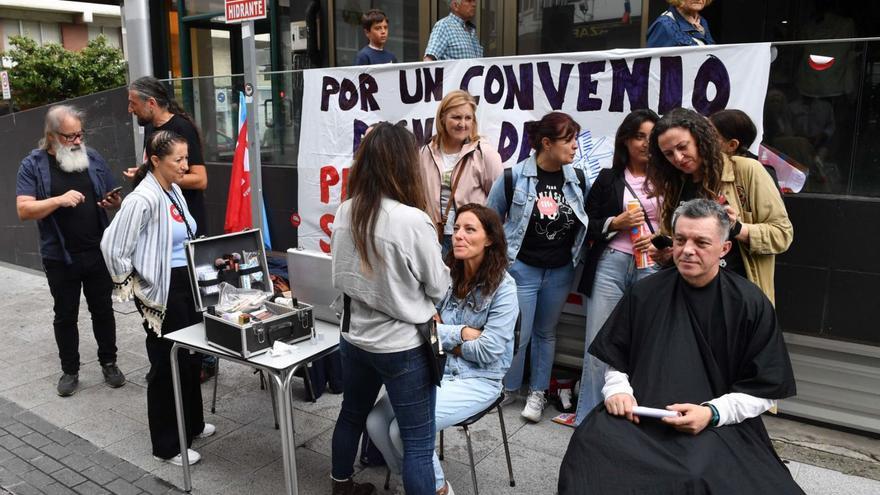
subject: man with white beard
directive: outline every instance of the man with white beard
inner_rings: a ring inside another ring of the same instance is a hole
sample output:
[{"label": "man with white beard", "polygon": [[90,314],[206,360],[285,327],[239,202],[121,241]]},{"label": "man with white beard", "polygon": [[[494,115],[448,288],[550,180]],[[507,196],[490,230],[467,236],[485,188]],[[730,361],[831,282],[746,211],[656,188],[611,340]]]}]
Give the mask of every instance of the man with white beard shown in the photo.
[{"label": "man with white beard", "polygon": [[99,245],[104,230],[109,224],[106,209],[117,209],[122,201],[115,180],[103,158],[95,151],[86,147],[83,140],[83,112],[69,105],[56,105],[49,109],[45,121],[44,137],[39,141],[39,147],[22,160],[18,173],[16,188],[16,205],[20,220],[37,220],[40,237],[40,252],[49,287],[54,300],[54,331],[63,373],[57,385],[58,396],[70,396],[77,390],[80,359],[78,348],[79,339],[77,323],[81,290],[85,295],[98,348],[97,352],[105,382],[115,388],[124,385],[125,377],[116,364],[117,353],[115,323],[111,298],[113,283],[106,268]]}]

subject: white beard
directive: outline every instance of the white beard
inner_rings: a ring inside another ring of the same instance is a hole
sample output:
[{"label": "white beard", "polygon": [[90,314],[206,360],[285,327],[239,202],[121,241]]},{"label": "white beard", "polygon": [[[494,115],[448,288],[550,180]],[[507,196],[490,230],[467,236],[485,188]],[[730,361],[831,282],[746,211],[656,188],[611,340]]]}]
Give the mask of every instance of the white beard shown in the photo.
[{"label": "white beard", "polygon": [[53,148],[57,162],[62,171],[69,173],[80,172],[88,169],[89,163],[84,144],[71,146],[65,146],[59,143],[54,143]]}]

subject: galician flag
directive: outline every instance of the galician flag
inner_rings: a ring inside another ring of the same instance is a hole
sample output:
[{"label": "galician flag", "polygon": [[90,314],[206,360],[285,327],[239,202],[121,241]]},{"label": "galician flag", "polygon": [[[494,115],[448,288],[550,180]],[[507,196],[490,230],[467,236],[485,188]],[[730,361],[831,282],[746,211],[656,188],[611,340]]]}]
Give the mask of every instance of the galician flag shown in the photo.
[{"label": "galician flag", "polygon": [[[239,106],[238,135],[233,160],[224,227],[226,233],[238,232],[252,227],[250,172],[250,166],[248,146],[248,137],[247,109],[244,92],[239,91]],[[262,234],[264,243],[271,250],[271,244],[264,203],[263,208],[263,217]]]}]

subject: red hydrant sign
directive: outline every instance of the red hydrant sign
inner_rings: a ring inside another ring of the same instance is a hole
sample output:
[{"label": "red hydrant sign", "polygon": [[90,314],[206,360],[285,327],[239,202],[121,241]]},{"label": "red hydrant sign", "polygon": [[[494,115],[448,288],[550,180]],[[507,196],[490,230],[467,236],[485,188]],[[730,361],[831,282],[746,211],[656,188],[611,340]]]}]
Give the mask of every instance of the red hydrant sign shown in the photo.
[{"label": "red hydrant sign", "polygon": [[262,19],[267,17],[267,13],[266,0],[225,0],[225,23],[234,23]]}]

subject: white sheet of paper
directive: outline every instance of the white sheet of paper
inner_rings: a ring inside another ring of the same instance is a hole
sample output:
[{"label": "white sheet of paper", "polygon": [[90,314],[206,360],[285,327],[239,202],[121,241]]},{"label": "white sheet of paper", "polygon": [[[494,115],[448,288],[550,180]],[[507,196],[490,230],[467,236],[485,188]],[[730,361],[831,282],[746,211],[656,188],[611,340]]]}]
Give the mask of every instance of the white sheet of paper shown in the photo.
[{"label": "white sheet of paper", "polygon": [[673,417],[679,416],[680,412],[661,409],[646,407],[638,406],[633,407],[633,414],[640,416],[650,417],[654,418]]}]

